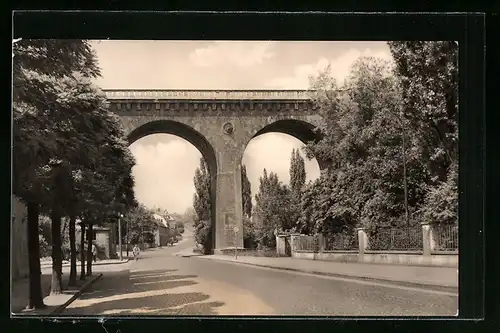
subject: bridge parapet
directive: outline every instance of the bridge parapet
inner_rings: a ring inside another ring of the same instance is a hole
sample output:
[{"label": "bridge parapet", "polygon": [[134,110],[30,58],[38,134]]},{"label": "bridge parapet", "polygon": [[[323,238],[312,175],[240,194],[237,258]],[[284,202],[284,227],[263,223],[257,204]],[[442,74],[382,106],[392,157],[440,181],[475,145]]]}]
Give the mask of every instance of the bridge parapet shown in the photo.
[{"label": "bridge parapet", "polygon": [[256,100],[263,101],[310,101],[312,91],[308,90],[104,90],[107,99],[111,101],[114,100],[184,100],[199,101],[197,100],[246,101]]}]

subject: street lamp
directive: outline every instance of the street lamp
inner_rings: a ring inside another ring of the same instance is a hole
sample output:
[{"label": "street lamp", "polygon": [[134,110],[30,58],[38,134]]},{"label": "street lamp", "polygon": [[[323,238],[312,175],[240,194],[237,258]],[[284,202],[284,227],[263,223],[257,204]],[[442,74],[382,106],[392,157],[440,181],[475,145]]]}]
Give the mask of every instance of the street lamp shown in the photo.
[{"label": "street lamp", "polygon": [[123,260],[122,253],[122,243],[121,226],[121,218],[123,218],[123,216],[120,212],[120,214],[118,214],[118,229],[119,237],[118,235],[119,241],[119,260],[121,261]]}]

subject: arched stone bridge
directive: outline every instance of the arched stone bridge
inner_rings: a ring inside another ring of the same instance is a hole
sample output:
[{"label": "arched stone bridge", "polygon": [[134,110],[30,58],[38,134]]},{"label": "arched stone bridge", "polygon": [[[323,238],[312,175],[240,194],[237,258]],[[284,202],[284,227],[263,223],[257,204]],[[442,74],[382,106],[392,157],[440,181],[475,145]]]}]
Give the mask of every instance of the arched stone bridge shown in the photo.
[{"label": "arched stone bridge", "polygon": [[[127,134],[130,144],[147,135],[161,133],[171,134],[181,137],[193,144],[201,153],[207,162],[211,175],[212,226],[214,227],[215,251],[234,246],[243,247],[242,205],[241,186],[241,162],[246,146],[251,139],[264,133],[277,132],[289,134],[304,142],[317,139],[313,130],[322,119],[313,107],[308,90],[254,90],[250,91],[220,90],[215,91],[203,90],[104,90],[111,109],[120,117]],[[326,168],[326,163],[318,162],[321,169]],[[235,234],[233,230],[236,225],[240,231]]]}]

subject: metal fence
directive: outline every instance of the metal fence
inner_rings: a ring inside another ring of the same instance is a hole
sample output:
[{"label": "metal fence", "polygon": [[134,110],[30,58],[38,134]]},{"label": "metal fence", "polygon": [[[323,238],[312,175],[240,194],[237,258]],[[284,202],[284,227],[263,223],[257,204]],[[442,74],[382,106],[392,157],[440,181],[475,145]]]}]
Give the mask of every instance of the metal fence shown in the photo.
[{"label": "metal fence", "polygon": [[435,242],[434,247],[435,251],[458,251],[458,226],[454,225],[434,225],[433,228],[433,236]]},{"label": "metal fence", "polygon": [[296,250],[301,251],[310,251],[314,252],[316,248],[316,244],[314,236],[302,235],[298,237],[297,236],[295,247],[296,245]]},{"label": "metal fence", "polygon": [[357,231],[353,230],[351,231],[347,231],[331,235],[325,236],[324,241],[324,251],[345,250],[359,250],[358,239],[358,235]]},{"label": "metal fence", "polygon": [[369,233],[368,238],[369,240],[367,250],[381,251],[385,250],[390,251],[423,251],[423,236],[421,227],[405,228],[396,228],[378,229],[377,231]]}]

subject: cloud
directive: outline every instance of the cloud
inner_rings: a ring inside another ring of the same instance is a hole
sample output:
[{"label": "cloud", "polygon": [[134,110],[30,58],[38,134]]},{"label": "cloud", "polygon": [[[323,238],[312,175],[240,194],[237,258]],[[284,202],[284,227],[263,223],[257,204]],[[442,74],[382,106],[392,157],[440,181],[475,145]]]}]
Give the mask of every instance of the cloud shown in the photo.
[{"label": "cloud", "polygon": [[309,78],[318,74],[329,65],[331,66],[331,73],[339,85],[343,83],[345,78],[348,76],[350,68],[359,57],[373,57],[380,58],[385,60],[392,61],[392,57],[390,53],[381,51],[374,52],[368,48],[362,51],[355,49],[350,49],[343,53],[338,57],[331,59],[324,57],[319,58],[315,63],[303,64],[296,67],[293,72],[293,75],[275,78],[269,81],[266,85],[267,87],[277,89],[309,89]]},{"label": "cloud", "polygon": [[[289,170],[291,154],[292,150],[305,146],[302,142],[288,135],[279,133],[269,133],[260,136],[250,141],[245,151],[242,162],[246,165],[248,177],[251,184],[252,192],[253,197],[258,190],[259,182],[259,178],[262,174],[264,167],[269,172],[277,173],[280,180],[285,184],[289,184]],[[305,159],[306,181],[318,179],[320,173],[319,167],[316,160],[307,160],[301,149],[300,153]]]},{"label": "cloud", "polygon": [[138,201],[149,207],[160,207],[170,211],[182,213],[187,208],[191,206],[194,192],[193,176],[201,155],[197,149],[185,140],[169,135],[157,135],[144,138],[151,140],[151,138],[156,137],[156,142],[146,143],[139,140],[132,144],[130,148],[137,162],[132,171],[135,179],[135,193]]},{"label": "cloud", "polygon": [[[133,170],[133,174],[135,181],[135,193],[138,201],[151,208],[158,207],[166,209],[172,212],[183,213],[187,208],[192,206],[193,195],[195,191],[193,180],[195,170],[198,166],[201,155],[197,149],[186,141],[172,135],[158,134],[145,137],[135,142],[130,148],[137,162]],[[302,147],[303,143],[289,135],[277,133],[268,133],[253,139],[248,145],[245,151],[242,162],[246,165],[248,177],[251,183],[252,197],[256,194],[259,184],[259,179],[264,168],[278,174],[280,180],[285,184],[289,184],[289,172],[290,158],[292,149]],[[307,181],[319,178],[319,168],[316,161],[305,158]]]},{"label": "cloud", "polygon": [[239,67],[248,67],[262,63],[266,60],[274,56],[272,49],[274,42],[245,42],[223,41],[218,41],[206,47],[196,49],[189,54],[189,58],[192,64],[199,67],[204,67],[222,65],[233,65]]}]

